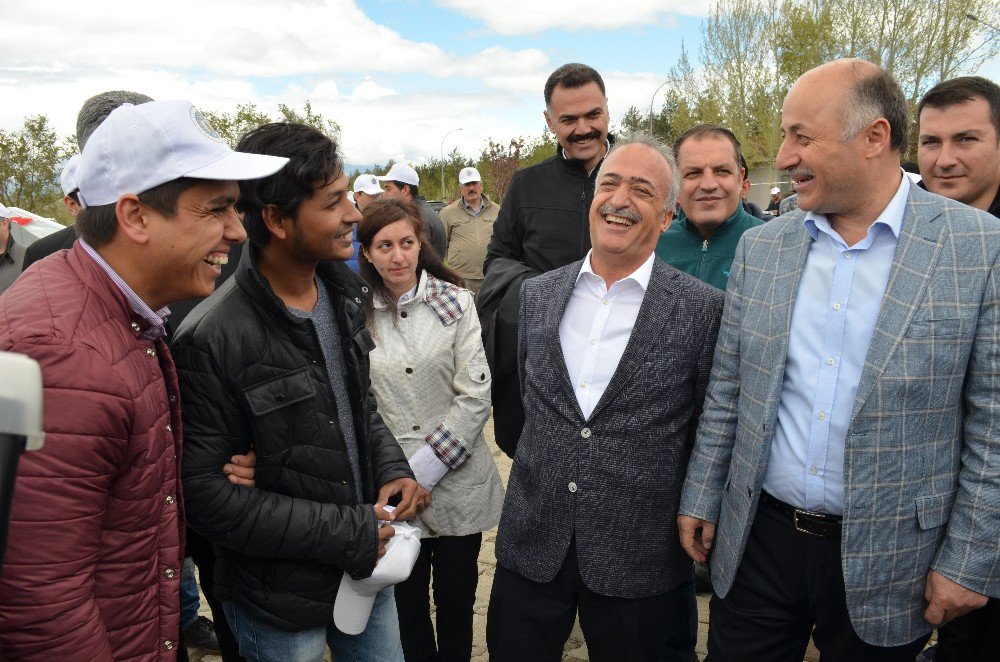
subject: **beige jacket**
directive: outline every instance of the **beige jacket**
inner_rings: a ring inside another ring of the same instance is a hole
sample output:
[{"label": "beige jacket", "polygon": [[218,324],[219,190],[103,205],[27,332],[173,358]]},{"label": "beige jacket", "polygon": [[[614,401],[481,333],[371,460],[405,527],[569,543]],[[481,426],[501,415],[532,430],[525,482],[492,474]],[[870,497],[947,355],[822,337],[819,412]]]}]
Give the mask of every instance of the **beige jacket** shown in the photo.
[{"label": "beige jacket", "polygon": [[440,211],[439,215],[444,225],[448,245],[447,256],[448,265],[464,278],[483,279],[483,264],[485,260],[487,248],[493,233],[493,224],[499,214],[500,206],[483,195],[484,208],[478,216],[474,217],[466,210],[464,201],[461,197]]},{"label": "beige jacket", "polygon": [[380,413],[408,458],[443,431],[461,461],[434,486],[431,506],[421,513],[415,522],[427,536],[460,536],[481,532],[496,526],[499,520],[504,494],[500,477],[482,431],[490,415],[490,374],[481,339],[481,328],[470,291],[434,279],[425,272],[421,276],[415,298],[400,305],[395,324],[389,309],[375,297],[376,348],[370,353],[372,390],[376,397]]}]

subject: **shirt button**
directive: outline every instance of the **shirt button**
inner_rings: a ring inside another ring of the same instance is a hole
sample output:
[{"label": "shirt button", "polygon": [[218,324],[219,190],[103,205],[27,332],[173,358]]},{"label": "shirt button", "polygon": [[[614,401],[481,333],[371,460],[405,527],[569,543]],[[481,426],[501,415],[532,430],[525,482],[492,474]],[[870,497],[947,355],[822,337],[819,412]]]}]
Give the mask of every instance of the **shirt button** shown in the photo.
[{"label": "shirt button", "polygon": [[588,428],[584,427],[581,431],[581,436],[586,439],[591,437],[592,431]]},{"label": "shirt button", "polygon": [[150,347],[151,348],[147,348],[146,352],[148,356],[153,357],[157,354],[154,348]]},{"label": "shirt button", "polygon": [[173,649],[174,647],[174,642],[168,640],[163,643],[163,645],[164,649],[169,651]]},{"label": "shirt button", "polygon": [[171,505],[175,502],[175,497],[172,495],[168,495],[165,499],[166,504]]},{"label": "shirt button", "polygon": [[568,489],[571,493],[575,493],[579,490],[575,482],[570,482],[568,485]]},{"label": "shirt button", "polygon": [[171,569],[167,569],[166,571],[165,569],[164,575],[167,579],[171,579],[175,576],[175,572]]},{"label": "shirt button", "polygon": [[591,338],[589,342],[590,345],[596,345],[597,343],[597,339],[593,338]]},{"label": "shirt button", "polygon": [[413,373],[413,369],[409,367],[408,366],[405,370],[405,371],[407,374],[411,374]]},{"label": "shirt button", "polygon": [[819,469],[816,467],[814,466],[810,468],[810,472],[812,475],[816,475],[819,473]]},{"label": "shirt button", "polygon": [[841,310],[842,306],[840,303],[835,303],[833,306],[834,310],[838,310],[837,311]]},{"label": "shirt button", "polygon": [[819,411],[817,416],[818,420],[825,420],[826,416],[825,412],[821,411]]},{"label": "shirt button", "polygon": [[851,259],[852,255],[850,252],[845,252],[844,254],[844,258],[847,259]]},{"label": "shirt button", "polygon": [[835,363],[835,359],[832,357],[831,357],[827,359],[826,363],[831,366],[833,366]]},{"label": "shirt button", "polygon": [[588,387],[588,383],[584,381],[585,382],[581,382],[580,387],[582,388],[586,388]]},{"label": "shirt button", "polygon": [[609,305],[609,300],[605,299],[603,299],[602,302],[603,305]]}]

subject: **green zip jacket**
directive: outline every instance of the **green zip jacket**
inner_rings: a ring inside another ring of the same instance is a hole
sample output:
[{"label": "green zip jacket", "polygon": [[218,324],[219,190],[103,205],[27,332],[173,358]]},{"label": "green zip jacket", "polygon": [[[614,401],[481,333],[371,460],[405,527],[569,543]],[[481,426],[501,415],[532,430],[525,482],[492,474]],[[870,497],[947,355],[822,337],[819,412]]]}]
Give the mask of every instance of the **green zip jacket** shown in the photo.
[{"label": "green zip jacket", "polygon": [[756,226],[763,225],[763,221],[746,212],[740,204],[734,214],[723,223],[709,239],[703,239],[697,232],[682,211],[667,230],[659,238],[655,252],[664,262],[717,288],[725,290],[738,241],[745,231]]}]

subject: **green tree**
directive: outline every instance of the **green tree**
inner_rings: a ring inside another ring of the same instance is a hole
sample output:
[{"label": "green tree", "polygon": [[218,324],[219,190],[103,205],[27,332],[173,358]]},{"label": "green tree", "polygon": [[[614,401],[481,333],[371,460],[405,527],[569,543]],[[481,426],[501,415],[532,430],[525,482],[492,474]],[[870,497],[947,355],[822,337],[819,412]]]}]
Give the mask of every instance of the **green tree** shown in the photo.
[{"label": "green tree", "polygon": [[341,127],[334,121],[326,118],[320,113],[314,111],[311,102],[307,100],[301,112],[283,103],[278,105],[279,115],[273,118],[257,107],[253,101],[237,105],[236,112],[218,111],[202,111],[209,122],[231,147],[235,147],[243,136],[250,131],[270,122],[290,122],[306,124],[318,130],[334,140],[339,140]]},{"label": "green tree", "polygon": [[56,218],[65,224],[69,214],[64,211],[59,177],[64,161],[77,152],[75,139],[68,137],[60,139],[45,115],[34,115],[24,119],[22,128],[8,132],[0,130],[0,199],[5,205],[19,207],[40,215]]}]

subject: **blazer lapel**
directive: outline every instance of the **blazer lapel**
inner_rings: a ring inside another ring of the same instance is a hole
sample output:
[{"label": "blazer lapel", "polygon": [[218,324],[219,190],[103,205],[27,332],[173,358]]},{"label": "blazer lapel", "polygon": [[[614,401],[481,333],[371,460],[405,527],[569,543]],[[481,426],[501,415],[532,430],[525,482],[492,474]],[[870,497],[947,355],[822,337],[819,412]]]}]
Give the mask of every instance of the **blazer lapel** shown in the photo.
[{"label": "blazer lapel", "polygon": [[911,186],[890,274],[866,357],[852,411],[852,421],[864,405],[898,344],[924,299],[926,289],[940,254],[940,234],[943,227],[941,204],[916,186]]},{"label": "blazer lapel", "polygon": [[667,321],[675,317],[676,301],[672,295],[676,286],[676,274],[668,269],[665,264],[658,259],[654,259],[653,270],[634,326],[621,359],[608,385],[590,416],[594,418],[609,403],[631,378],[642,363],[649,348],[656,338],[661,337],[662,329]]},{"label": "blazer lapel", "polygon": [[543,341],[546,345],[546,353],[552,357],[553,365],[557,371],[558,388],[567,401],[571,403],[578,417],[583,420],[583,415],[578,402],[569,376],[565,358],[562,349],[559,333],[559,327],[577,281],[582,265],[582,261],[577,264],[577,269],[570,269],[566,271],[565,277],[553,291],[550,303],[552,307],[544,325]]}]

